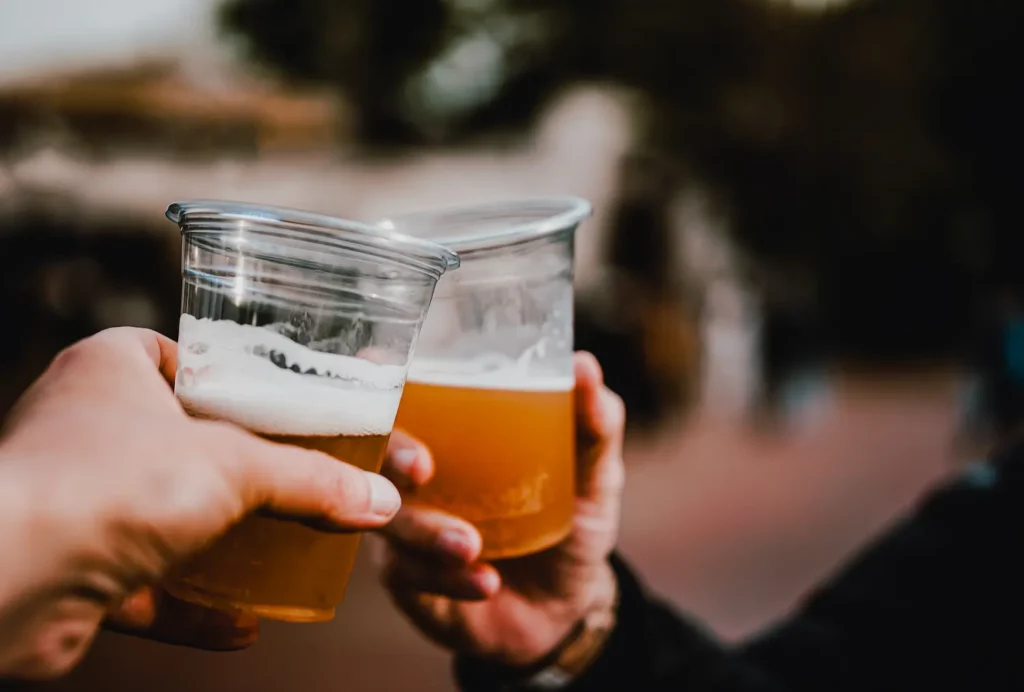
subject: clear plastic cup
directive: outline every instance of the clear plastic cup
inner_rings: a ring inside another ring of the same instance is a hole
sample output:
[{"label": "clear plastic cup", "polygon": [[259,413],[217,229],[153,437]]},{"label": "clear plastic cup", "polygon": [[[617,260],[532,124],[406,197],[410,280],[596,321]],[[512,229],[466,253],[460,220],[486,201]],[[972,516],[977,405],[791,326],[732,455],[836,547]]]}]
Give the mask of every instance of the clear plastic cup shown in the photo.
[{"label": "clear plastic cup", "polygon": [[574,510],[575,454],[573,351],[573,301],[574,235],[579,224],[592,213],[589,203],[573,197],[518,201],[414,214],[378,221],[382,228],[436,241],[459,253],[463,268],[441,280],[420,337],[396,423],[428,444],[435,458],[436,473],[430,483],[405,496],[408,501],[432,505],[470,521],[483,535],[483,559],[494,560],[534,553],[560,542],[570,532]]},{"label": "clear plastic cup", "polygon": [[[458,265],[457,255],[433,243],[345,220],[290,210],[233,203],[199,201],[171,204],[166,215],[182,228],[183,291],[175,394],[191,416],[232,422],[267,439],[321,451],[368,471],[379,471],[398,406],[412,351],[440,275]],[[342,600],[361,536],[323,532],[299,523],[256,514],[248,517],[173,574],[166,586],[173,596],[199,604],[286,621],[322,621],[331,619]]]}]

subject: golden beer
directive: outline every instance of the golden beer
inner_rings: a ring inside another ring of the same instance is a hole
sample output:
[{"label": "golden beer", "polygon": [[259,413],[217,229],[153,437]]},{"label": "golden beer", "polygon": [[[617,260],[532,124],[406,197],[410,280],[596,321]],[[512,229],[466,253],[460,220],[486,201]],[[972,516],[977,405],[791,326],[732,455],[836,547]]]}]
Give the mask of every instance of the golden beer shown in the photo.
[{"label": "golden beer", "polygon": [[396,424],[422,439],[432,450],[437,473],[429,484],[409,495],[408,500],[434,505],[473,523],[482,534],[484,559],[510,558],[540,551],[561,541],[571,531],[574,513],[575,451],[573,356],[573,297],[574,237],[578,225],[592,213],[590,203],[578,198],[558,197],[507,201],[415,213],[381,220],[378,227],[434,240],[460,254],[461,269],[439,281],[417,345]]},{"label": "golden beer", "polygon": [[[176,572],[166,589],[178,598],[214,608],[249,612],[257,617],[296,622],[313,622],[330,620],[344,596],[349,576],[355,562],[361,535],[324,532],[295,522],[267,516],[251,515],[235,526],[207,550],[195,557]],[[309,437],[263,436],[271,441],[299,446],[324,452],[340,460],[368,471],[379,472],[389,435],[367,435],[354,437]]]},{"label": "golden beer", "polygon": [[[379,472],[401,393],[402,369],[344,356],[313,352],[269,330],[223,321],[197,320],[185,314],[180,325],[179,370],[175,391],[185,411],[195,417],[233,422],[270,441],[313,449],[368,471]],[[176,570],[165,587],[175,597],[209,607],[250,613],[259,617],[296,622],[329,621],[343,598],[360,542],[360,534],[328,533],[294,521],[254,513]]]},{"label": "golden beer", "polygon": [[571,530],[574,509],[575,443],[573,404],[573,382],[571,378],[519,379],[513,376],[477,378],[469,376],[440,377],[411,375],[406,384],[396,423],[426,444],[435,458],[436,472],[431,482],[406,497],[410,501],[427,503],[473,523],[483,537],[483,560],[494,560],[530,554],[552,546],[564,539]]}]

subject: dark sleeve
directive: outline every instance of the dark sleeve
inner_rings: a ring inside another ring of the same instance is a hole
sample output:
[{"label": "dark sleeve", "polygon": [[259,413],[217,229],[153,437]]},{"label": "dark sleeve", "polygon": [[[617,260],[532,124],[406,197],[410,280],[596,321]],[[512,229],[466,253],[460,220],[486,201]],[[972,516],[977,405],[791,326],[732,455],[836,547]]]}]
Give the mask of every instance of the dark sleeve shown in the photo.
[{"label": "dark sleeve", "polygon": [[[564,692],[607,692],[625,690],[707,692],[840,692],[942,690],[1024,690],[1024,644],[1018,630],[1024,626],[1024,572],[1018,552],[1024,552],[1024,484],[1015,465],[984,467],[977,475],[935,495],[916,515],[869,550],[776,630],[742,647],[725,649],[667,606],[651,598],[620,559],[613,560],[621,590],[618,625],[601,656],[585,674]],[[466,692],[482,692],[497,689],[463,663],[461,682]]]}]

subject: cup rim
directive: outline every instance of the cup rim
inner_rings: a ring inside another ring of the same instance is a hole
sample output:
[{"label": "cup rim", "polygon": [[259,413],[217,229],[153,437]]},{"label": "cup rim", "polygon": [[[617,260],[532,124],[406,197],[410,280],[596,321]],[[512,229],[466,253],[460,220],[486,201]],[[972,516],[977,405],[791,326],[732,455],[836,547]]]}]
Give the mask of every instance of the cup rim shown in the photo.
[{"label": "cup rim", "polygon": [[439,276],[460,266],[460,259],[457,253],[445,245],[385,228],[348,219],[283,207],[241,202],[198,199],[173,202],[166,209],[165,216],[178,225],[183,235],[190,233],[223,233],[237,231],[236,221],[246,221],[264,225],[277,231],[284,231],[293,239],[319,243],[338,252],[356,248],[387,256],[388,259],[429,271]]},{"label": "cup rim", "polygon": [[586,199],[572,196],[555,196],[517,199],[496,202],[431,209],[387,217],[377,220],[373,225],[389,232],[400,232],[395,229],[419,220],[435,219],[449,219],[453,222],[464,222],[473,218],[488,219],[493,217],[522,215],[534,210],[538,212],[546,208],[550,210],[547,215],[527,221],[511,222],[507,225],[484,232],[432,236],[430,240],[446,247],[464,257],[468,254],[514,246],[566,232],[571,232],[594,212],[592,206]]}]

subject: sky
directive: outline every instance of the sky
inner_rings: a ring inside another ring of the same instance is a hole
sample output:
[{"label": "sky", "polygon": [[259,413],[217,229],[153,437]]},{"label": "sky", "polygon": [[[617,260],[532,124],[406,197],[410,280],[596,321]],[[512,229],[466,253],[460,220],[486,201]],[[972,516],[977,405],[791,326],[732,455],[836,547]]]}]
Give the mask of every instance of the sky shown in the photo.
[{"label": "sky", "polygon": [[214,31],[211,18],[217,0],[0,0],[0,84],[53,70],[76,69],[122,63],[136,57],[168,55],[205,55],[215,50]]}]

